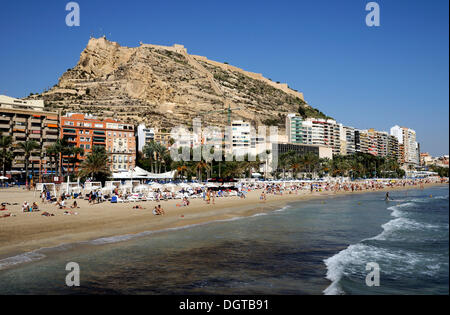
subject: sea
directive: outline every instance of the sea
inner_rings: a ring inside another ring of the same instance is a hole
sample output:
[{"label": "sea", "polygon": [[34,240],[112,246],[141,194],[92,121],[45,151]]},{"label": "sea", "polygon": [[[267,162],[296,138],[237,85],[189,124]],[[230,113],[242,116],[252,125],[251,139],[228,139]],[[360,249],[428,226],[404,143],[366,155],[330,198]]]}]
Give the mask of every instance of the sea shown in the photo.
[{"label": "sea", "polygon": [[[334,196],[290,203],[274,211],[265,211],[249,217],[229,219],[155,232],[146,232],[135,235],[124,235],[42,249],[0,260],[0,294],[40,294],[51,295],[68,294],[121,295],[125,294],[142,295],[207,295],[214,294],[237,295],[243,294],[260,295],[320,295],[324,294],[355,295],[445,295],[449,294],[449,185],[416,190],[390,191],[391,201],[385,201],[385,192],[379,192]],[[65,269],[70,262],[76,263],[80,271],[80,286],[67,286],[66,278],[73,269]]]}]

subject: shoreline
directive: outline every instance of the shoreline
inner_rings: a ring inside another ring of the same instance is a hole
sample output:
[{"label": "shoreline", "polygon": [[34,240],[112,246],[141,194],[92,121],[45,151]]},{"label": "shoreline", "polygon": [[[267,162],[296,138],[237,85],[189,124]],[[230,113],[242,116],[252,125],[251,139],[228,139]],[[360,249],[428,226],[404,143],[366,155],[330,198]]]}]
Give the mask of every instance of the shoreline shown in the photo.
[{"label": "shoreline", "polygon": [[[265,213],[280,209],[292,202],[348,195],[388,191],[403,191],[421,188],[417,186],[391,187],[375,190],[326,192],[316,192],[312,193],[303,191],[298,194],[268,195],[266,203],[259,200],[260,190],[248,192],[246,200],[238,197],[217,198],[215,205],[208,205],[201,199],[193,199],[189,207],[176,207],[180,200],[173,200],[157,202],[134,202],[117,204],[103,203],[89,206],[87,201],[79,200],[80,209],[74,209],[79,215],[63,215],[64,210],[57,210],[55,206],[50,204],[40,205],[42,211],[33,213],[23,213],[20,208],[25,194],[28,202],[39,201],[38,197],[32,199],[33,191],[24,191],[16,189],[0,191],[0,201],[7,200],[14,200],[7,202],[19,204],[14,206],[8,205],[8,211],[17,216],[0,219],[0,260],[38,251],[42,249],[49,249],[68,244],[91,242],[96,240],[124,236],[135,238],[144,233],[155,233],[162,232],[172,229],[189,228],[194,226],[227,220],[248,217],[261,213]],[[167,214],[163,216],[154,216],[151,211],[156,204],[161,204]],[[424,184],[424,188],[439,186],[448,187],[448,184]],[[44,211],[54,213],[55,217],[44,217],[40,214]],[[135,205],[140,205],[146,209],[140,210],[131,209]],[[22,201],[16,201],[19,195]]]}]

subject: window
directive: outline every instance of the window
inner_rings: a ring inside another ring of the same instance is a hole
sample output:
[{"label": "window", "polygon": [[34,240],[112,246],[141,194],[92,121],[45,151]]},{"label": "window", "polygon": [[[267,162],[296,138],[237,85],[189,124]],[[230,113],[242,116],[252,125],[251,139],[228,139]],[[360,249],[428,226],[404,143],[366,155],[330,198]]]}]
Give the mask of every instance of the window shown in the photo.
[{"label": "window", "polygon": [[85,148],[88,149],[90,149],[90,145],[88,144],[86,144]]},{"label": "window", "polygon": [[80,148],[83,148],[84,150],[84,144],[80,144]]}]

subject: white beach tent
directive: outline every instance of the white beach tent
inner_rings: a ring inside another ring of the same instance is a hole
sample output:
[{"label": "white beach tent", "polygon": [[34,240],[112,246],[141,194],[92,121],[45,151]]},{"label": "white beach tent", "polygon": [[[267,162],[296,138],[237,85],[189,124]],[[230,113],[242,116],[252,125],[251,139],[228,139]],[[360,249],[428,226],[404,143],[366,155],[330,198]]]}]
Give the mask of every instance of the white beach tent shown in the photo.
[{"label": "white beach tent", "polygon": [[173,179],[175,174],[175,171],[174,171],[158,174],[148,172],[141,168],[136,166],[135,168],[129,171],[122,171],[113,173],[112,179],[135,179],[137,180],[140,179]]}]

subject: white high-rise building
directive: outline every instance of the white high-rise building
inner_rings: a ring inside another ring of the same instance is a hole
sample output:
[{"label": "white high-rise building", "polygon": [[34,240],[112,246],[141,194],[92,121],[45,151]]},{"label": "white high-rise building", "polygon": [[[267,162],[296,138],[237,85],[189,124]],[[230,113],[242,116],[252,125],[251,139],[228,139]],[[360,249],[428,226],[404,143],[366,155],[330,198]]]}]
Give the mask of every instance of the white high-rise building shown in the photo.
[{"label": "white high-rise building", "polygon": [[390,134],[394,136],[398,139],[399,145],[403,146],[402,156],[401,159],[401,163],[412,164],[419,164],[417,151],[416,132],[412,129],[405,127],[401,127],[397,125],[390,128]]},{"label": "white high-rise building", "polygon": [[138,151],[142,152],[144,146],[155,139],[155,132],[153,128],[147,128],[144,124],[140,124],[137,128],[136,135],[137,135],[137,139]]}]

